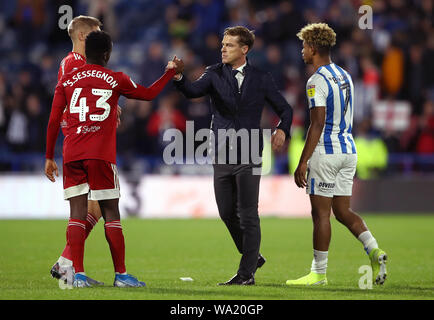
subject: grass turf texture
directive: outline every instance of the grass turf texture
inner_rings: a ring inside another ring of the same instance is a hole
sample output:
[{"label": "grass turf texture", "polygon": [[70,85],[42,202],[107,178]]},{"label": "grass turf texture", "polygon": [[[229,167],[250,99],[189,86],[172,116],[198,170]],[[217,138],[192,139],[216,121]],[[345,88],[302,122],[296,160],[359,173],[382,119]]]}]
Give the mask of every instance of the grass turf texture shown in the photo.
[{"label": "grass turf texture", "polygon": [[[114,274],[110,253],[104,234],[103,222],[99,222],[86,242],[85,267],[87,275],[105,283],[105,287],[67,290],[60,290],[57,280],[51,278],[49,270],[64,248],[66,221],[52,220],[0,220],[0,299],[101,299],[200,300],[229,299],[233,300],[300,299],[434,299],[434,279],[433,270],[434,258],[432,230],[434,216],[387,215],[383,216],[365,215],[364,218],[380,245],[389,254],[388,269],[388,278],[385,285],[380,287],[374,285],[372,290],[360,290],[358,284],[361,275],[358,271],[360,266],[369,264],[369,260],[361,245],[344,226],[332,218],[332,239],[329,251],[328,274],[329,285],[325,287],[289,287],[284,284],[287,279],[294,279],[309,273],[312,256],[312,224],[310,219],[289,219],[265,218],[261,220],[262,235],[261,252],[267,259],[267,263],[256,274],[256,286],[246,287],[220,287],[215,284],[227,280],[236,272],[240,257],[222,221],[212,219],[190,220],[152,220],[124,219],[123,225],[126,242],[126,263],[128,272],[135,275],[147,284],[147,288],[133,289],[112,288]],[[194,282],[182,282],[179,277],[192,277]]]}]

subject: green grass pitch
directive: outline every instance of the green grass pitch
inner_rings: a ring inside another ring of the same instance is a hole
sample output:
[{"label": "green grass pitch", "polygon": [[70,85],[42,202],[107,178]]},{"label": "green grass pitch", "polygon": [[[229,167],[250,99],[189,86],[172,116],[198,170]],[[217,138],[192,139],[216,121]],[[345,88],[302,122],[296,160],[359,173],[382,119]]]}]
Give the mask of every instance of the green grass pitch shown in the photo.
[{"label": "green grass pitch", "polygon": [[[88,275],[105,283],[105,287],[67,290],[60,289],[58,282],[50,277],[49,270],[64,248],[66,221],[54,220],[0,220],[0,299],[76,299],[85,300],[89,299],[204,300],[229,300],[346,299],[434,299],[434,239],[433,235],[434,215],[362,215],[380,245],[389,255],[388,268],[388,278],[384,286],[363,290],[359,288],[359,267],[370,263],[360,243],[341,225],[332,218],[332,239],[329,251],[328,272],[329,285],[324,287],[286,287],[285,280],[302,276],[309,272],[312,256],[312,224],[310,219],[296,219],[262,218],[261,223],[262,233],[261,252],[268,261],[256,274],[256,286],[246,287],[218,287],[217,283],[227,280],[236,272],[240,257],[223,223],[218,219],[158,220],[124,219],[123,225],[126,242],[126,259],[127,271],[147,283],[147,288],[125,289],[112,287],[113,277],[113,268],[108,246],[105,239],[103,225],[100,221],[86,242],[85,268]],[[192,277],[194,282],[182,282],[179,277]]]}]

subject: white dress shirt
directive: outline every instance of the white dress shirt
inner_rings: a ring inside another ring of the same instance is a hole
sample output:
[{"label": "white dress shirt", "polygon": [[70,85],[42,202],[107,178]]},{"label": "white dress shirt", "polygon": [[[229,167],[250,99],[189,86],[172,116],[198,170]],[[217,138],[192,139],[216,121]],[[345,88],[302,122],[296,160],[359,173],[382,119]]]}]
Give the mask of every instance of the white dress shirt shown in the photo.
[{"label": "white dress shirt", "polygon": [[240,90],[242,84],[245,76],[243,70],[247,63],[247,62],[241,66],[236,69],[236,70],[240,71],[236,74],[235,78],[237,79],[238,85],[238,89]]}]

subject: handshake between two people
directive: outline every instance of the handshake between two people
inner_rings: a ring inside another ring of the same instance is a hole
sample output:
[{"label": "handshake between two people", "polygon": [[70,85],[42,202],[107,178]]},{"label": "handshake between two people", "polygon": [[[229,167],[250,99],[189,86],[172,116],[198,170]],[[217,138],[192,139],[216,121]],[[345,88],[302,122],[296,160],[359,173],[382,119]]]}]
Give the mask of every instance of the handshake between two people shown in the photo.
[{"label": "handshake between two people", "polygon": [[169,61],[167,65],[165,70],[175,69],[175,73],[176,71],[174,78],[175,80],[179,80],[180,79],[182,75],[181,75],[184,69],[184,61],[183,63],[182,59],[178,59],[175,54],[173,59]]},{"label": "handshake between two people", "polygon": [[[282,150],[286,139],[286,136],[283,130],[278,128],[273,133],[271,138],[271,142],[273,151],[277,152]],[[167,65],[165,70],[175,69],[176,74],[175,72],[174,80],[180,80],[182,76],[182,73],[184,69],[184,63],[182,59],[178,59],[175,54],[173,59],[169,61]]]}]

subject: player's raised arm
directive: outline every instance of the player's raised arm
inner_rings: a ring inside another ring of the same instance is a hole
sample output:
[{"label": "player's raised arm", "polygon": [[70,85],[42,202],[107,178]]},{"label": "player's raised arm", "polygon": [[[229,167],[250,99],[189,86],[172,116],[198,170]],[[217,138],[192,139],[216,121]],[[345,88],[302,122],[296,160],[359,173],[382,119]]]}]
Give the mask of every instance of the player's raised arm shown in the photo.
[{"label": "player's raised arm", "polygon": [[164,88],[169,81],[173,78],[176,73],[182,72],[183,64],[178,64],[175,62],[181,60],[176,60],[176,56],[172,61],[169,61],[164,74],[149,87],[145,87],[135,83],[130,77],[124,74],[121,74],[121,86],[120,93],[128,98],[143,100],[153,100]]}]

